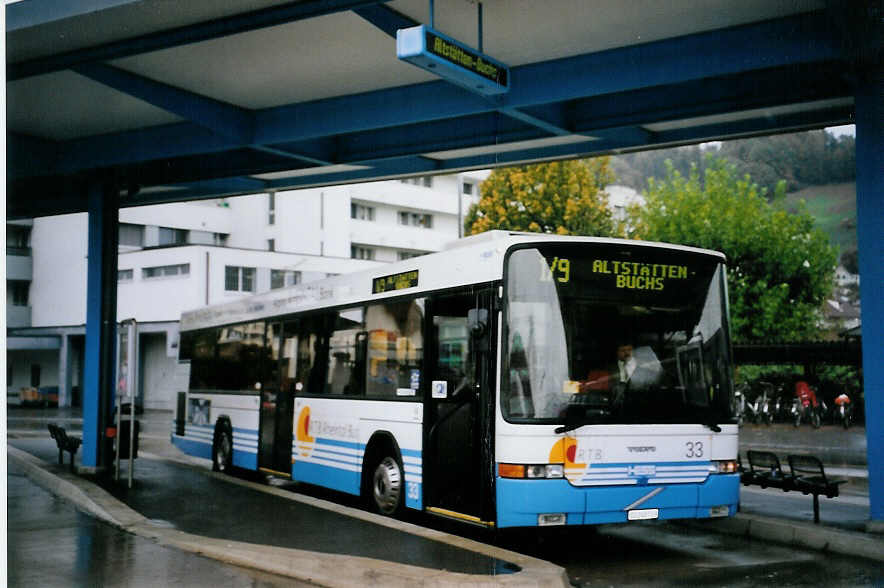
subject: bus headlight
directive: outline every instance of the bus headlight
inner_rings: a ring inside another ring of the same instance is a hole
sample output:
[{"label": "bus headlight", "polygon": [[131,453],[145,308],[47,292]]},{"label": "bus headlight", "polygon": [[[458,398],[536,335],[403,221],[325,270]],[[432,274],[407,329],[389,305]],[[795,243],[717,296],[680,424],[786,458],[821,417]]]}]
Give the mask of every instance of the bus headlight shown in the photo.
[{"label": "bus headlight", "polygon": [[737,466],[737,462],[734,460],[715,460],[710,463],[709,469],[710,473],[716,474],[729,474],[738,472]]},{"label": "bus headlight", "polygon": [[535,464],[527,465],[498,463],[498,473],[500,477],[505,478],[551,479],[560,478],[564,478],[564,470],[562,464]]}]

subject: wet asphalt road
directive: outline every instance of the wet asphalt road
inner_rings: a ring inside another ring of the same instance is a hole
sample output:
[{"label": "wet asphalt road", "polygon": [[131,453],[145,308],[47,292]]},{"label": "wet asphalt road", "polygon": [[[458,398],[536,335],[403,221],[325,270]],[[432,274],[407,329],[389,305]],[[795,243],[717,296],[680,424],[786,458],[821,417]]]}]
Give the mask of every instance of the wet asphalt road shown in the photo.
[{"label": "wet asphalt road", "polygon": [[224,564],[217,561],[156,544],[149,540],[124,532],[76,510],[71,504],[52,495],[27,478],[14,464],[10,463],[7,474],[7,563],[8,585],[14,587],[144,586],[243,587],[275,588],[309,586],[305,583],[261,572]]},{"label": "wet asphalt road", "polygon": [[[495,536],[417,515],[408,517],[412,522],[451,532],[551,561],[566,568],[575,586],[678,586],[884,586],[884,565],[872,561],[785,547],[750,539],[703,532],[671,523],[654,522],[583,529],[555,529],[545,533],[527,532],[502,533]],[[10,548],[10,585],[158,585],[140,575],[135,565],[117,562],[116,545],[134,544],[126,550],[152,549],[176,552],[122,533],[73,511],[79,521],[70,535],[98,533],[95,539],[69,539],[60,556],[71,561],[55,564],[44,574],[39,545],[26,546]],[[865,462],[865,434],[860,428],[846,431],[832,427],[813,430],[806,426],[797,431],[790,425],[758,426],[743,426],[741,450],[755,447],[773,450],[784,456],[789,453],[819,453],[832,449],[837,463],[855,465],[859,452]],[[806,520],[813,515],[811,498],[777,491],[744,488],[742,495],[744,510],[766,510],[775,517],[788,513]],[[869,515],[861,497],[821,498],[821,518],[848,528],[860,528]],[[204,585],[229,586],[288,586],[288,580],[251,574],[246,570],[224,565],[232,570]],[[93,551],[104,569],[91,575],[81,562],[82,542],[106,547]],[[203,572],[181,574],[161,584],[199,585],[192,578],[203,578]],[[10,539],[19,543],[28,534],[13,529],[10,518]],[[43,581],[55,573],[66,580],[60,584]],[[136,472],[148,474],[148,460],[143,461]],[[130,579],[112,575],[124,568]],[[106,533],[118,533],[123,537],[105,538]],[[156,437],[149,445],[160,442],[162,431]],[[181,553],[186,558],[199,557]],[[221,564],[209,563],[211,569]]]},{"label": "wet asphalt road", "polygon": [[601,527],[595,532],[588,530],[552,535],[540,542],[525,537],[520,541],[523,551],[564,566],[573,584],[582,587],[609,586],[780,586],[884,586],[884,566],[878,562],[801,550],[744,538],[708,533],[670,523],[642,523],[637,525]]}]

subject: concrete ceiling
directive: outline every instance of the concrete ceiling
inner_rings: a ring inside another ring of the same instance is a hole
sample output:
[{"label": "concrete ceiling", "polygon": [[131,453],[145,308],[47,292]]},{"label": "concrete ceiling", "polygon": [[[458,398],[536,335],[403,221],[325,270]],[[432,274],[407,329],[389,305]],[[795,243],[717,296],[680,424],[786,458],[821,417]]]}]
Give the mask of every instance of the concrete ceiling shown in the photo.
[{"label": "concrete ceiling", "polygon": [[[355,0],[243,1],[94,0],[80,3],[28,0],[6,6],[7,50],[8,215],[13,218],[85,210],[87,187],[112,183],[124,206],[469,169],[554,158],[583,156],[852,122],[854,87],[866,66],[881,59],[880,21],[862,3],[759,0],[625,0],[488,0],[482,3],[484,53],[511,66],[511,90],[499,98],[486,98],[453,85],[396,58],[395,29],[430,21],[427,0],[372,2]],[[474,0],[436,0],[433,27],[474,47],[478,45],[478,6]]]}]

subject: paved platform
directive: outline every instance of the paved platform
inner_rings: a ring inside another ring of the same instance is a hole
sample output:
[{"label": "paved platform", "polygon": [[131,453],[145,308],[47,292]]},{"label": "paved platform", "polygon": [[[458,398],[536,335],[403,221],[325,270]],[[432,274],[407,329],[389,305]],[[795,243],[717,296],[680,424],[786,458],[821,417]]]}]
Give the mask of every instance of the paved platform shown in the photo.
[{"label": "paved platform", "polygon": [[240,477],[211,473],[207,463],[178,463],[157,455],[143,454],[136,462],[134,486],[128,490],[124,471],[119,483],[105,477],[72,475],[67,465],[59,466],[54,441],[33,437],[8,439],[9,460],[41,486],[67,499],[80,508],[120,528],[167,545],[229,562],[328,586],[378,585],[442,585],[567,586],[567,578],[563,569],[547,562],[462,537],[383,517],[356,508]]},{"label": "paved platform", "polygon": [[216,560],[177,549],[159,545],[152,540],[128,533],[80,511],[70,502],[60,498],[40,487],[16,463],[10,463],[7,472],[7,525],[6,578],[8,586],[27,588],[38,586],[51,586],[55,588],[91,586],[260,586],[264,588],[305,587],[307,583],[236,566],[219,564]]},{"label": "paved platform", "polygon": [[[45,418],[26,416],[15,422],[29,424],[11,431],[8,446],[10,462],[41,486],[73,502],[77,507],[120,528],[163,545],[305,581],[331,586],[376,585],[447,585],[564,586],[569,582],[563,568],[495,546],[407,522],[376,516],[358,508],[354,499],[289,483],[267,484],[263,478],[247,473],[235,477],[210,472],[210,462],[185,456],[167,442],[167,413],[148,416],[142,439],[142,455],[135,463],[135,484],[131,490],[126,487],[124,465],[122,481],[71,474],[67,466],[57,465],[57,449],[45,430]],[[811,498],[806,496],[807,508],[786,510],[773,505],[760,489],[744,489],[744,510],[734,519],[690,522],[705,531],[731,533],[821,550],[830,550],[884,561],[884,537],[865,532],[869,499],[859,491],[839,499],[822,500],[823,525],[809,523]],[[63,423],[76,430],[76,416]],[[854,473],[861,478],[864,468],[857,467]]]}]

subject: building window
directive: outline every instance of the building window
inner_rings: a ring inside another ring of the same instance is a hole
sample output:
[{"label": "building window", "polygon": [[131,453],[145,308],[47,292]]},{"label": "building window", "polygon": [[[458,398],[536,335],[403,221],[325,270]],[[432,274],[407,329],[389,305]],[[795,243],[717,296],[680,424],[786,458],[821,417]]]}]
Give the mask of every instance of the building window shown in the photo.
[{"label": "building window", "polygon": [[373,221],[375,220],[375,209],[376,208],[360,204],[351,203],[351,219]]},{"label": "building window", "polygon": [[268,239],[267,241],[268,251],[275,251],[275,239]]},{"label": "building window", "polygon": [[7,233],[6,237],[7,255],[24,256],[31,256],[31,251],[28,244],[30,231],[29,227],[13,225],[7,225]]},{"label": "building window", "polygon": [[149,267],[143,268],[142,273],[144,279],[178,276],[189,275],[189,263],[187,264],[181,264],[162,266]]},{"label": "building window", "polygon": [[255,282],[256,268],[252,267],[225,266],[225,291],[232,291],[255,292]]},{"label": "building window", "polygon": [[277,289],[290,286],[295,285],[301,282],[301,272],[290,270],[281,270],[271,269],[270,280],[270,289]]},{"label": "building window", "polygon": [[158,244],[161,246],[182,245],[187,243],[188,237],[188,230],[176,229],[163,227],[159,227]]},{"label": "building window", "polygon": [[132,282],[134,275],[134,269],[123,269],[118,271],[118,282]]},{"label": "building window", "polygon": [[119,226],[119,245],[123,246],[142,247],[144,246],[144,226],[140,225],[121,223]]},{"label": "building window", "polygon": [[355,246],[351,246],[351,258],[355,259],[372,260],[374,259],[375,252],[372,248],[357,246],[353,245]]},{"label": "building window", "polygon": [[28,305],[29,285],[30,285],[30,281],[10,280],[7,283],[7,300],[14,306],[24,307]]},{"label": "building window", "polygon": [[433,218],[431,214],[425,214],[401,211],[399,213],[399,224],[405,226],[413,226],[427,228],[432,228]]},{"label": "building window", "polygon": [[41,366],[38,364],[31,364],[31,387],[39,387],[41,379]]},{"label": "building window", "polygon": [[433,180],[432,176],[422,176],[418,177],[402,179],[401,182],[404,183],[431,188],[433,184]]},{"label": "building window", "polygon": [[425,254],[421,252],[405,251],[397,251],[398,261],[401,261],[421,256]]},{"label": "building window", "polygon": [[275,225],[275,193],[268,193],[268,225]]},{"label": "building window", "polygon": [[470,182],[463,182],[462,187],[462,193],[465,195],[471,195],[473,194],[474,184]]}]

